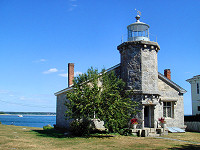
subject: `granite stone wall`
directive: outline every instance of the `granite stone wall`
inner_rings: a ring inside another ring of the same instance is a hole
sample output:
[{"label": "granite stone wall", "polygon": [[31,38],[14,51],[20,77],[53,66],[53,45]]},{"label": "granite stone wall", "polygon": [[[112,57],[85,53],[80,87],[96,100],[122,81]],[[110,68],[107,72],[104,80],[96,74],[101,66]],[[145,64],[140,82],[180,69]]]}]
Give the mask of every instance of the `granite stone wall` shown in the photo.
[{"label": "granite stone wall", "polygon": [[157,53],[159,49],[159,45],[155,42],[147,41],[128,41],[130,42],[125,42],[118,46],[117,48],[119,51],[121,55],[121,75],[122,79],[126,82],[127,86],[127,89],[141,91],[150,92],[154,94],[157,92],[157,81],[158,77],[157,62]]},{"label": "granite stone wall", "polygon": [[183,128],[184,126],[184,110],[183,95],[181,94],[180,93],[165,82],[163,80],[159,79],[158,82],[158,86],[160,94],[161,94],[160,99],[159,111],[157,112],[159,116],[163,116],[163,102],[171,102],[173,103],[173,107],[174,109],[172,118],[166,118],[167,126],[172,127],[178,127]]},{"label": "granite stone wall", "polygon": [[142,90],[141,83],[142,85],[141,74],[141,52],[139,48],[137,48],[133,45],[129,45],[128,47],[123,47],[123,50],[121,50],[121,76],[122,78],[126,83],[128,89]]},{"label": "granite stone wall", "polygon": [[130,42],[125,42],[118,46],[118,49],[121,55],[121,75],[122,79],[126,82],[128,90],[134,90],[133,100],[138,102],[142,105],[138,108],[140,111],[137,116],[142,123],[142,119],[143,121],[145,107],[148,107],[151,116],[149,119],[151,120],[149,126],[154,127],[158,126],[159,123],[158,118],[163,117],[163,102],[168,101],[172,102],[173,106],[173,114],[172,118],[166,118],[167,125],[173,127],[183,127],[184,123],[183,95],[182,95],[165,81],[158,78],[157,59],[157,53],[160,48],[156,42],[146,41],[128,41]]},{"label": "granite stone wall", "polygon": [[62,93],[62,94],[57,95],[57,100],[56,115],[56,126],[60,128],[68,128],[69,126],[69,122],[71,121],[67,120],[66,121],[65,113],[67,109],[68,108],[64,105],[67,100],[66,97],[66,93]]},{"label": "granite stone wall", "polygon": [[150,47],[148,48],[141,49],[141,65],[142,81],[142,90],[146,92],[156,93],[158,89],[158,77],[157,60],[157,51],[155,49],[151,49]]}]

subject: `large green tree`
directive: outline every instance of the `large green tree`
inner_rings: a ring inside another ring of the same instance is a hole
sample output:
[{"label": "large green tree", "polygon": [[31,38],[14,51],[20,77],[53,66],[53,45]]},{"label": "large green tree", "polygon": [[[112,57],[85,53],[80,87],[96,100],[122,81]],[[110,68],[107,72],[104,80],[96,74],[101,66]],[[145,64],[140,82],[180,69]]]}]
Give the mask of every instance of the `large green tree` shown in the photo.
[{"label": "large green tree", "polygon": [[67,92],[67,100],[66,105],[68,108],[66,115],[68,118],[72,118],[78,120],[84,119],[89,120],[95,118],[97,118],[104,121],[105,127],[109,129],[110,132],[118,132],[122,128],[127,127],[128,122],[137,112],[136,108],[138,104],[131,99],[131,92],[126,91],[125,87],[125,83],[121,79],[116,76],[114,71],[107,72],[103,69],[101,73],[98,73],[98,70],[91,67],[86,73],[80,75],[74,79],[74,84],[71,91]]}]

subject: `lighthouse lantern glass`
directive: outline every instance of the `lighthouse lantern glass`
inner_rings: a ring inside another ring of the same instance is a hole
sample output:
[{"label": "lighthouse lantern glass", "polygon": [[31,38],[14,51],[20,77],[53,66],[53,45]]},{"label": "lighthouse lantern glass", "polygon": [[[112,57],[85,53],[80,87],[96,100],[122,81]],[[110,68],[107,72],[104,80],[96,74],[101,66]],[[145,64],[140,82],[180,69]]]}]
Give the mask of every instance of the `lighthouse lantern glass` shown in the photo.
[{"label": "lighthouse lantern glass", "polygon": [[136,22],[132,24],[131,24],[127,27],[128,31],[128,41],[140,41],[142,40],[147,41],[151,40],[149,38],[149,25],[146,24],[138,21],[139,22]]}]

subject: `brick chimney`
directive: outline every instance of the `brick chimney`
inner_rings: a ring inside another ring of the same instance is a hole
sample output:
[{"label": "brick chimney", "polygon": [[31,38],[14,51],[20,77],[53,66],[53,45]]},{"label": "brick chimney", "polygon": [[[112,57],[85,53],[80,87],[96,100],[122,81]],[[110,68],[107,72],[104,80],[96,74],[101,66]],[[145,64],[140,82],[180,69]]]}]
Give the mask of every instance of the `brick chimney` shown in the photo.
[{"label": "brick chimney", "polygon": [[72,86],[74,77],[74,63],[68,63],[68,87]]},{"label": "brick chimney", "polygon": [[165,69],[164,72],[164,76],[168,78],[170,81],[171,79],[171,73],[170,69]]}]

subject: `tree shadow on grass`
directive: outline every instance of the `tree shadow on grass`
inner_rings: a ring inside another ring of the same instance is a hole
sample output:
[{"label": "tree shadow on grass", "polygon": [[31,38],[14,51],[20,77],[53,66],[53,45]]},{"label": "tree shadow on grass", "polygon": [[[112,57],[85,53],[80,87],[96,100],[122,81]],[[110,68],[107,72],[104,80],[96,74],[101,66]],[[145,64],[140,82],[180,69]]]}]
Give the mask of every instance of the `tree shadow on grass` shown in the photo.
[{"label": "tree shadow on grass", "polygon": [[110,138],[115,137],[115,135],[105,134],[96,135],[94,134],[95,135],[92,134],[90,135],[88,135],[87,138],[93,138],[91,137],[98,138]]},{"label": "tree shadow on grass", "polygon": [[36,132],[37,134],[37,136],[46,137],[61,138],[73,138],[77,137],[82,138],[93,138],[91,137],[98,138],[108,138],[115,137],[115,135],[107,134],[93,134],[81,136],[78,136],[70,134],[70,132],[60,130],[52,129],[49,129],[45,130],[32,130],[28,132]]},{"label": "tree shadow on grass", "polygon": [[168,149],[177,150],[200,150],[200,145],[188,144],[186,145],[178,146],[176,147],[170,148]]},{"label": "tree shadow on grass", "polygon": [[47,130],[33,130],[29,132],[34,132],[38,133],[37,136],[47,137],[60,138],[64,138],[68,137],[68,135],[64,133],[67,133],[59,130],[53,129],[49,129]]}]

